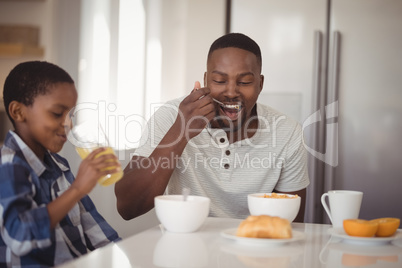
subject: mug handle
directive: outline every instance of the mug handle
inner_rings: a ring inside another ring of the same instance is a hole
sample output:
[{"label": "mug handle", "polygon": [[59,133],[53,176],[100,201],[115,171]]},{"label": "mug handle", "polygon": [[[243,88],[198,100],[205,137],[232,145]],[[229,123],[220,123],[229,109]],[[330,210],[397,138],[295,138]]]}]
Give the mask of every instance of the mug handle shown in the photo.
[{"label": "mug handle", "polygon": [[333,225],[333,221],[332,219],[330,210],[327,205],[325,201],[325,197],[329,196],[328,195],[328,193],[324,193],[321,197],[321,202],[331,222]]}]

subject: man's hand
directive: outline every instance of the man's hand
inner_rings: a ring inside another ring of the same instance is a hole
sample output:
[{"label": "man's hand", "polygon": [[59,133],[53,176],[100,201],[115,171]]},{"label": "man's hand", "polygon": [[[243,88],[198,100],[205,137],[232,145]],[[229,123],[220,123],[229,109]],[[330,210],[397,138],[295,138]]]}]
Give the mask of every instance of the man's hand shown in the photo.
[{"label": "man's hand", "polygon": [[215,114],[215,107],[212,98],[209,94],[210,94],[210,89],[206,87],[200,89],[200,83],[197,81],[194,88],[190,94],[181,102],[179,108],[179,112],[175,123],[183,129],[186,138],[190,139],[198,135],[213,118]]}]

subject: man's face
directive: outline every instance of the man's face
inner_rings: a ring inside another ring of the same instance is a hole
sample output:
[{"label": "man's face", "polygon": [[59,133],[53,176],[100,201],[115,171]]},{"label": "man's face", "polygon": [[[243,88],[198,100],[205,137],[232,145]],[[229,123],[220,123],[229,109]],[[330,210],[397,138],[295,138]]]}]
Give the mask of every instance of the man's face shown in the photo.
[{"label": "man's face", "polygon": [[236,131],[248,125],[251,117],[255,115],[254,108],[258,97],[263,87],[263,77],[261,74],[261,69],[256,56],[250,52],[239,48],[227,47],[229,48],[218,49],[213,52],[210,56],[207,63],[207,71],[204,77],[204,82],[205,86],[210,88],[212,97],[225,104],[241,104],[240,112],[234,109],[227,109],[216,103],[216,118],[212,124],[213,126],[222,128],[226,131]]}]

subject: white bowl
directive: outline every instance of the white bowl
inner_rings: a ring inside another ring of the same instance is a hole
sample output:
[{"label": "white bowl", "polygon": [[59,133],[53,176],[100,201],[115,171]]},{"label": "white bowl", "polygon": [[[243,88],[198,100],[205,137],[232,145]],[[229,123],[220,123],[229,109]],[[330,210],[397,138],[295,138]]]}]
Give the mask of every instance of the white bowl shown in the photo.
[{"label": "white bowl", "polygon": [[210,201],[209,197],[195,196],[190,195],[185,202],[182,195],[161,195],[154,198],[156,216],[167,231],[179,233],[186,233],[193,232],[199,229],[209,214]]},{"label": "white bowl", "polygon": [[[298,213],[300,208],[301,200],[300,196],[293,198],[264,198],[264,193],[255,193],[248,195],[248,207],[251,215],[263,215],[276,216],[287,219],[290,223],[295,219]],[[294,197],[294,195],[285,194],[289,197]],[[271,195],[271,193],[266,193],[266,195]]]}]

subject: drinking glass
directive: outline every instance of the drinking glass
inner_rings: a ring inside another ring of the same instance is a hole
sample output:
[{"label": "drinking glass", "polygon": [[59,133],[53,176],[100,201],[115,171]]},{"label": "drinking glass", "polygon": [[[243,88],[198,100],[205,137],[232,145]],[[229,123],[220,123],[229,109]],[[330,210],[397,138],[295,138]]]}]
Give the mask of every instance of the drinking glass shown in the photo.
[{"label": "drinking glass", "polygon": [[[103,128],[100,124],[89,122],[91,121],[87,121],[77,124],[71,124],[69,133],[68,134],[68,138],[75,148],[79,156],[84,159],[93,151],[98,148],[102,147],[106,147],[106,150],[96,155],[95,158],[106,154],[115,153],[113,149],[110,145],[108,138]],[[98,183],[103,186],[107,186],[115,183],[121,179],[123,175],[123,171],[121,170],[115,173],[111,173],[99,178]],[[111,170],[116,168],[112,166],[105,169],[106,170]]]}]

